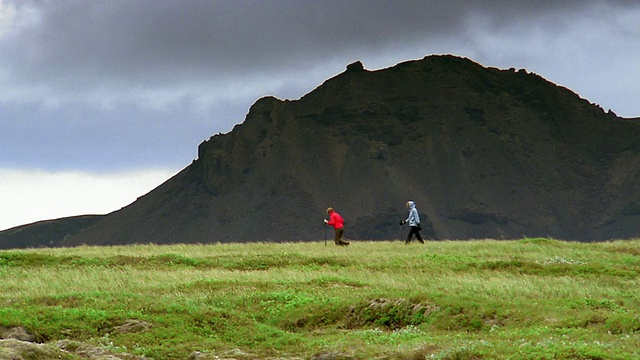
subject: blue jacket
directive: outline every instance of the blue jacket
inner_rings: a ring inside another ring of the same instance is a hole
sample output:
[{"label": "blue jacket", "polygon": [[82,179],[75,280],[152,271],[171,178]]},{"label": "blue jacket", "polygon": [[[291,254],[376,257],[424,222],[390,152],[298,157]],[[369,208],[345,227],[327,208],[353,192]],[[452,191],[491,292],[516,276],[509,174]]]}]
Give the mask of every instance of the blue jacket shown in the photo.
[{"label": "blue jacket", "polygon": [[418,212],[413,201],[408,201],[408,205],[410,209],[408,217],[405,221],[407,223],[411,226],[417,226],[420,224],[420,220]]}]

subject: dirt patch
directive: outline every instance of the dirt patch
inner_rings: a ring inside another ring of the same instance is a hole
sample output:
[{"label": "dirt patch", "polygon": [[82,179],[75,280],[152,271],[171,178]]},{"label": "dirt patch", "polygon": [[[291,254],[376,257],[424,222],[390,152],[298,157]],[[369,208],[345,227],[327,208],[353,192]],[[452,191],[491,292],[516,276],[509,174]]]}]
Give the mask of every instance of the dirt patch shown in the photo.
[{"label": "dirt patch", "polygon": [[290,358],[274,358],[270,357],[264,358],[259,357],[255,354],[247,353],[239,349],[231,349],[233,350],[226,351],[219,353],[215,353],[195,351],[190,354],[187,360],[302,360],[302,358],[296,358],[298,357]]},{"label": "dirt patch", "polygon": [[114,331],[118,333],[135,333],[144,331],[151,328],[152,324],[144,321],[136,320],[128,320],[121,325],[114,328]]},{"label": "dirt patch", "polygon": [[[24,327],[0,327],[0,360],[70,359],[117,360],[140,360],[146,358],[126,353],[114,353],[102,347],[92,345],[72,340],[61,340],[54,343],[36,343],[36,337],[28,333]],[[123,324],[114,328],[114,331],[122,333],[131,333],[143,331],[151,327],[152,324],[137,320],[128,320]]]},{"label": "dirt patch", "polygon": [[38,344],[26,341],[16,340],[18,339],[4,339],[0,341],[0,360],[17,360],[40,359],[72,359],[71,355],[60,349],[50,344]]},{"label": "dirt patch", "polygon": [[363,304],[352,306],[346,317],[346,324],[347,328],[356,328],[373,325],[390,329],[397,329],[405,327],[409,325],[417,325],[425,321],[425,319],[433,313],[439,310],[438,305],[414,301],[401,298],[397,299],[378,298],[370,300]]},{"label": "dirt patch", "polygon": [[27,331],[22,327],[11,327],[13,328],[0,327],[0,339],[14,339],[23,341],[32,342],[35,340],[35,336],[27,333]]},{"label": "dirt patch", "polygon": [[310,360],[349,360],[354,359],[354,357],[348,354],[336,351],[323,351],[312,356]]},{"label": "dirt patch", "polygon": [[62,340],[55,343],[55,346],[61,350],[74,355],[82,359],[103,360],[141,360],[147,358],[125,353],[114,353],[104,348],[72,340]]}]

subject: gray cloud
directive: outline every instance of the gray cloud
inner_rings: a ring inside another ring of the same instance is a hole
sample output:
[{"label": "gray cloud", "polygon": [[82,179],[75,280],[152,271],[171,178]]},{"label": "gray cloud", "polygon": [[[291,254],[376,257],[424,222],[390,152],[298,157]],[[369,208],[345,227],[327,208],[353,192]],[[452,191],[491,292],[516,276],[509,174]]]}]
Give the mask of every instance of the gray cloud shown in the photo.
[{"label": "gray cloud", "polygon": [[[140,87],[153,89],[193,81],[197,83],[228,82],[236,76],[294,71],[317,66],[329,59],[341,59],[348,55],[355,57],[424,44],[431,40],[456,42],[461,36],[476,31],[469,22],[469,18],[482,17],[489,32],[507,31],[515,23],[543,20],[545,28],[569,26],[569,17],[598,2],[589,1],[541,2],[517,4],[507,1],[402,1],[398,2],[378,1],[351,2],[335,1],[186,1],[87,1],[21,2],[15,4],[21,9],[38,8],[38,21],[7,36],[2,45],[9,47],[3,62],[11,70],[12,75],[30,85],[54,84],[59,92],[84,92],[88,89],[97,93]],[[420,53],[427,53],[429,49],[415,49]]]},{"label": "gray cloud", "polygon": [[250,105],[261,96],[272,95],[283,98],[298,98],[341,70],[350,62],[361,59],[368,68],[379,68],[434,53],[451,53],[471,58],[487,66],[527,68],[625,116],[640,116],[638,84],[640,51],[640,5],[634,1],[539,1],[535,2],[493,1],[250,1],[161,1],[153,0],[123,1],[2,1],[0,32],[0,166],[109,168],[151,166],[180,167],[194,157],[197,144],[216,132],[226,132],[243,119]]},{"label": "gray cloud", "polygon": [[54,84],[62,92],[111,91],[121,88],[176,86],[186,81],[205,82],[228,82],[237,76],[248,77],[255,74],[280,73],[317,66],[329,59],[343,57],[345,53],[373,52],[402,43],[410,44],[426,36],[431,37],[445,35],[452,29],[461,31],[461,16],[452,10],[443,18],[421,2],[405,8],[385,2],[368,2],[232,1],[228,2],[210,1],[111,1],[105,2],[62,1],[47,3],[21,3],[23,9],[35,5],[39,10],[38,26],[28,26],[14,33],[3,42],[12,48],[5,60],[13,75],[31,85]]}]

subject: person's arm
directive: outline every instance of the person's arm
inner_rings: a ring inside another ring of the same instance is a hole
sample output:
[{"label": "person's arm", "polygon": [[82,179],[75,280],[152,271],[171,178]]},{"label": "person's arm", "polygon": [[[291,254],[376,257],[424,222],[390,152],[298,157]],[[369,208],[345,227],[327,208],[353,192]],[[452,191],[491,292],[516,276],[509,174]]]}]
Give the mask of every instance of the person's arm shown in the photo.
[{"label": "person's arm", "polygon": [[410,213],[409,212],[409,217],[406,219],[400,221],[400,224],[401,226],[407,223],[408,223],[410,217]]}]

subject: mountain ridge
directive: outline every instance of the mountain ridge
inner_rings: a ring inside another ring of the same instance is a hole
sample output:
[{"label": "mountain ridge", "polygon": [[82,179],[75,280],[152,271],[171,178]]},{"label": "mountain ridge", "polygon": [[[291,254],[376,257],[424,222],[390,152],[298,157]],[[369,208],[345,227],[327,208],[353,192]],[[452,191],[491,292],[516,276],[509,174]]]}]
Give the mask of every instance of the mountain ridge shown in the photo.
[{"label": "mountain ridge", "polygon": [[419,60],[406,61],[389,68],[370,71],[357,61],[298,100],[280,100],[273,97],[260,98],[250,109],[244,121],[228,133],[215,135],[198,146],[198,158],[181,172],[130,205],[103,218],[62,241],[60,245],[195,242],[290,241],[320,240],[323,236],[322,220],[326,207],[333,206],[346,218],[346,236],[352,239],[378,240],[401,237],[398,221],[406,216],[403,206],[407,199],[415,200],[423,218],[423,234],[432,239],[504,238],[546,236],[562,239],[588,241],[639,236],[640,192],[635,184],[640,180],[640,120],[620,118],[570,91],[526,70],[487,68],[468,59],[449,55],[432,55]]}]

